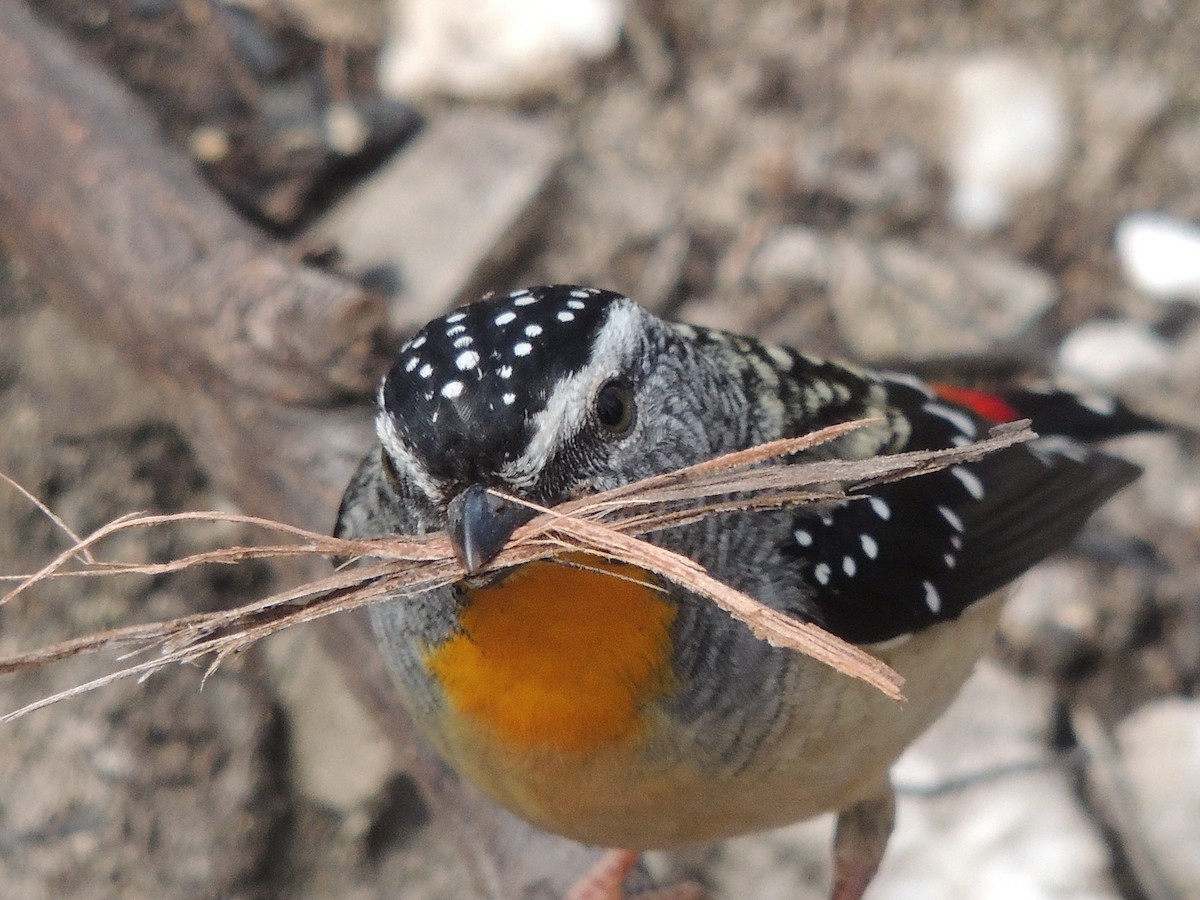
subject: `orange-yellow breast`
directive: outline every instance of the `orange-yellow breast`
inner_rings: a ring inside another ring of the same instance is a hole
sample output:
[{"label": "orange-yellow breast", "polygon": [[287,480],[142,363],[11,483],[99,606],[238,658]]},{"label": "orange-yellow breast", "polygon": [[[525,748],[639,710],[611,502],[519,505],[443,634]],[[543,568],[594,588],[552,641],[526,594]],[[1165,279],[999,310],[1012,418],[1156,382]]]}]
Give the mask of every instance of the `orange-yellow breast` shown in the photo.
[{"label": "orange-yellow breast", "polygon": [[427,653],[426,664],[440,682],[453,713],[512,753],[544,748],[565,753],[584,753],[637,736],[646,705],[672,689],[670,631],[676,608],[641,570],[576,553],[563,562],[536,562],[517,569],[498,584],[470,591],[460,617],[461,633]]}]

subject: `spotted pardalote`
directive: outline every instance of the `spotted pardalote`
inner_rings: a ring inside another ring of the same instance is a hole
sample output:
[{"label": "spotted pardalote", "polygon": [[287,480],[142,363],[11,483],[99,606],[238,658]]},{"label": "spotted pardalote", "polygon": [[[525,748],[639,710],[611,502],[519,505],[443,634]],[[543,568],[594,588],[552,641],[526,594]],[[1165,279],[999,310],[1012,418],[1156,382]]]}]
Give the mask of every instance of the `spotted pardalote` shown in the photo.
[{"label": "spotted pardalote", "polygon": [[[378,445],[361,465],[344,498],[337,531],[350,537],[448,530],[472,577],[457,585],[374,606],[375,629],[410,712],[448,761],[502,803],[543,828],[588,842],[629,849],[671,846],[779,825],[827,810],[840,811],[835,896],[856,898],[873,873],[890,827],[889,765],[950,701],[993,635],[999,589],[1071,539],[1091,513],[1137,476],[1137,467],[1092,447],[1094,441],[1145,427],[1148,422],[1109,400],[1050,390],[985,394],[818,358],[790,348],[658,318],[625,296],[594,288],[550,285],[489,297],[432,321],[401,347],[378,393]],[[758,444],[858,418],[879,420],[802,456],[856,458],[973,443],[997,421],[1030,417],[1040,439],[823,507],[726,513],[650,535],[648,539],[699,561],[712,575],[776,608],[875,651],[907,678],[904,706],[805,657],[766,645],[703,599],[612,561],[575,556],[494,573],[486,566],[529,512],[496,496],[491,489],[547,506]]]}]

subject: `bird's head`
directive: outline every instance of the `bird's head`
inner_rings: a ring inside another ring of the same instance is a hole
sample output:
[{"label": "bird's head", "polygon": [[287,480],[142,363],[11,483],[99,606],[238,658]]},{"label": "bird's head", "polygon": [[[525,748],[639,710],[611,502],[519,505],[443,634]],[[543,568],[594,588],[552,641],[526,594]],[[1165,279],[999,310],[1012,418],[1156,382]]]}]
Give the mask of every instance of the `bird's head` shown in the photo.
[{"label": "bird's head", "polygon": [[489,297],[430,322],[402,347],[380,389],[377,428],[388,462],[409,498],[445,522],[467,569],[476,570],[499,551],[513,530],[532,515],[487,493],[490,487],[546,506],[591,491],[605,489],[711,456],[713,449],[696,398],[705,394],[694,358],[673,328],[622,295],[592,288],[553,285]]}]

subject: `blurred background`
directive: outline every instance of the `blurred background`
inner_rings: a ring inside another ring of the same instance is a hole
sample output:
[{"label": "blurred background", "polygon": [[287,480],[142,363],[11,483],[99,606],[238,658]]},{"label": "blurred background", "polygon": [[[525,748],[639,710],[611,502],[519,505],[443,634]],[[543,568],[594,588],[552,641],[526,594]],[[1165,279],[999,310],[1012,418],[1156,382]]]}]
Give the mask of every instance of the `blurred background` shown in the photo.
[{"label": "blurred background", "polygon": [[[384,311],[362,386],[381,373],[388,349],[426,320],[485,291],[566,281],[620,290],[666,316],[763,336],[807,350],[975,386],[1035,380],[1116,395],[1169,427],[1113,448],[1146,467],[1146,476],[1098,515],[1073,550],[1026,575],[1015,589],[996,648],[951,714],[899,764],[900,823],[871,898],[1200,899],[1200,138],[1200,5],[1179,0],[889,3],[882,0],[130,0],[0,0],[0,46],[42,52],[10,28],[18,9],[65,43],[53,66],[108,73],[153,116],[149,137],[201,175],[228,207],[288,258],[358,284]],[[5,897],[221,897],[464,898],[479,892],[450,827],[422,801],[403,750],[378,729],[314,637],[299,628],[224,666],[198,691],[201,670],[171,670],[142,684],[123,683],[0,727],[0,883]],[[0,247],[0,466],[81,532],[131,510],[255,509],[144,374],[56,298],[43,248],[12,240]],[[0,611],[0,653],[126,623],[236,605],[284,582],[279,572],[258,564],[148,579],[57,582]],[[659,871],[698,874],[719,898],[820,898],[828,889],[828,821],[651,861]],[[0,488],[0,574],[31,571],[65,547],[62,535],[16,491]],[[121,554],[150,560],[251,538],[226,524],[123,535]],[[104,671],[104,664],[86,659],[0,682],[0,713]],[[326,455],[348,461],[367,447],[368,386],[309,405],[353,430]],[[12,187],[40,164],[0,157],[0,211],[21,231]],[[311,501],[313,527],[330,528],[338,499],[332,487]],[[38,212],[69,221],[70,204]],[[0,89],[5,109],[28,100]],[[38,114],[59,115],[51,94]]]}]

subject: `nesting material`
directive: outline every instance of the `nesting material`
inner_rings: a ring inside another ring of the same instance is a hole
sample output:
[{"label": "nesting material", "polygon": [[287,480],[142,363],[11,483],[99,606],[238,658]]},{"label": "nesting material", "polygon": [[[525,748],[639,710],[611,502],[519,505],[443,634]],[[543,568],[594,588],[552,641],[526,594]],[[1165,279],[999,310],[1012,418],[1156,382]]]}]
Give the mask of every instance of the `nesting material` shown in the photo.
[{"label": "nesting material", "polygon": [[[0,598],[0,608],[43,580],[60,577],[93,577],[116,573],[156,575],[204,564],[233,564],[244,560],[315,555],[363,559],[365,563],[234,609],[124,627],[77,638],[0,659],[0,674],[29,670],[70,657],[114,647],[133,647],[135,654],[155,647],[158,653],[102,677],[36,701],[0,717],[0,723],[130,676],[144,677],[168,665],[210,659],[210,673],[225,658],[286,627],[401,595],[416,595],[467,577],[445,533],[348,541],[253,517],[197,512],[155,516],[122,516],[86,537],[76,535],[46,507],[1,473],[0,479],[27,496],[71,538],[72,546],[34,574],[0,577],[17,585]],[[934,471],[1033,439],[1027,421],[996,426],[988,438],[966,446],[934,451],[915,451],[861,460],[831,460],[777,464],[771,462],[836,438],[876,420],[862,420],[828,427],[805,436],[776,441],[544,509],[535,507],[541,514],[515,531],[506,547],[482,570],[503,569],[576,551],[636,566],[710,599],[764,641],[804,653],[901,700],[903,679],[882,661],[811,623],[792,618],[716,580],[695,561],[640,540],[638,536],[725,512],[834,502],[870,485]],[[143,528],[189,520],[228,521],[254,525],[291,538],[291,543],[224,549],[154,564],[137,564],[99,559],[95,549],[107,537],[130,528]]]},{"label": "nesting material", "polygon": [[439,0],[391,0],[391,29],[380,54],[379,81],[383,93],[406,99],[437,93],[470,98],[512,98],[553,88],[583,63],[605,57],[617,44],[624,17],[623,0]]}]

